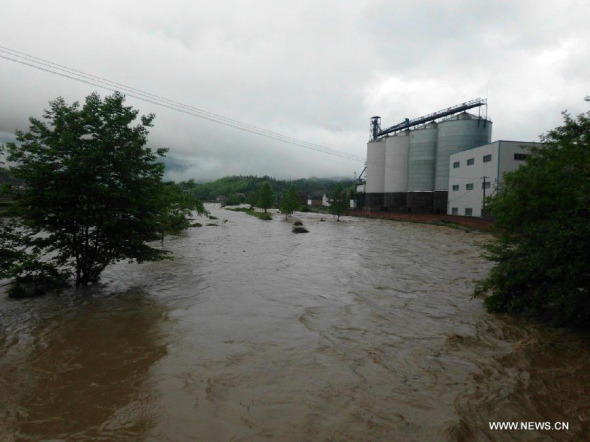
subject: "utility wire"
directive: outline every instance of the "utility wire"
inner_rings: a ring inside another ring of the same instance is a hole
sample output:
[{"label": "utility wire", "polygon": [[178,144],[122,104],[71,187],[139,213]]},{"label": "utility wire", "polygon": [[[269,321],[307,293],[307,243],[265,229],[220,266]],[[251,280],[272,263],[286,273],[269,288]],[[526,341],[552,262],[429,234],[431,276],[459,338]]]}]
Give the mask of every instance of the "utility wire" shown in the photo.
[{"label": "utility wire", "polygon": [[17,63],[83,83],[113,91],[123,91],[129,96],[137,99],[196,117],[268,138],[316,151],[356,161],[365,162],[364,158],[343,152],[320,145],[307,142],[226,117],[156,95],[100,77],[77,70],[46,60],[5,47],[0,46],[0,57]]}]

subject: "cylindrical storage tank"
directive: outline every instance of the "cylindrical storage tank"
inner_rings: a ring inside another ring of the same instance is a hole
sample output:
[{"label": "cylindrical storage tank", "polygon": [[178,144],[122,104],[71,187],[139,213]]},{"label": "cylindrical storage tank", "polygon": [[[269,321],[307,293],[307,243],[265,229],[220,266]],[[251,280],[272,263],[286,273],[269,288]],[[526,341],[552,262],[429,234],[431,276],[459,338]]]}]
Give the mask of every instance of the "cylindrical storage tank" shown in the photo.
[{"label": "cylindrical storage tank", "polygon": [[439,123],[438,127],[435,181],[435,190],[448,190],[450,155],[466,150],[490,143],[491,141],[492,122],[464,112],[460,114],[452,119]]},{"label": "cylindrical storage tank", "polygon": [[407,192],[408,180],[408,159],[410,144],[409,130],[390,137],[386,140],[384,191],[386,193]]},{"label": "cylindrical storage tank", "polygon": [[372,141],[367,144],[367,158],[366,181],[366,185],[365,189],[366,193],[377,193],[382,194],[384,190],[385,162],[386,140],[381,141]]},{"label": "cylindrical storage tank", "polygon": [[432,122],[424,128],[414,130],[409,134],[410,142],[408,166],[408,191],[433,191],[435,178],[436,153],[438,128],[436,123]]}]

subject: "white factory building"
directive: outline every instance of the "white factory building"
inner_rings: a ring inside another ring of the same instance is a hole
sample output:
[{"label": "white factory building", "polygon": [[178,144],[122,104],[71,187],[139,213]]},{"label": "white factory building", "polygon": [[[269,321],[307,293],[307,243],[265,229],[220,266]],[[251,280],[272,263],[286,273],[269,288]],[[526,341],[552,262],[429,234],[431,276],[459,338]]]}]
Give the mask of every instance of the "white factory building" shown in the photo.
[{"label": "white factory building", "polygon": [[484,196],[491,196],[502,183],[502,178],[505,173],[515,170],[522,165],[529,154],[529,147],[540,143],[498,140],[494,142],[450,155],[449,167],[448,202],[448,209],[447,214],[452,215],[482,217]]}]

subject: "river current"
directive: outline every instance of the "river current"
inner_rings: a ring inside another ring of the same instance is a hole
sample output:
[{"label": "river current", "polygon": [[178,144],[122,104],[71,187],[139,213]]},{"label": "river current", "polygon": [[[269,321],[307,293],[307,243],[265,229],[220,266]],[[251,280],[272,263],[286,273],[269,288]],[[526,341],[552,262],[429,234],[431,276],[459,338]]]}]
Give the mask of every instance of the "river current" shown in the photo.
[{"label": "river current", "polygon": [[[483,278],[492,266],[480,256],[489,235],[436,226],[347,217],[340,223],[330,216],[309,213],[296,214],[310,233],[292,234],[292,223],[279,214],[270,222],[211,206],[216,223],[166,238],[165,247],[174,253],[174,260],[143,264],[120,263],[105,270],[99,285],[23,301],[9,300],[0,286],[0,440],[101,440],[196,441],[469,440],[588,440],[590,433],[590,347],[587,334],[554,329],[527,320],[487,314],[480,299],[470,299],[475,280]],[[569,430],[491,430],[490,422],[532,422],[567,423]]]}]

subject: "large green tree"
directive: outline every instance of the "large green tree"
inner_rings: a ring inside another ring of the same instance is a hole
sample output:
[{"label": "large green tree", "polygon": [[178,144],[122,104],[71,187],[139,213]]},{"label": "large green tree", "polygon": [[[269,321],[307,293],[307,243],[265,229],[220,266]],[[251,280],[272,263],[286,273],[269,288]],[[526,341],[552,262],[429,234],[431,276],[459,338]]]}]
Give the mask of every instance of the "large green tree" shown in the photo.
[{"label": "large green tree", "polygon": [[74,103],[70,106],[61,98],[52,101],[41,119],[31,118],[28,132],[16,131],[17,143],[9,143],[2,148],[11,167],[11,174],[24,182],[23,190],[15,194],[14,214],[21,223],[21,230],[4,231],[9,239],[15,239],[15,232],[22,232],[19,243],[13,241],[8,251],[15,265],[4,276],[22,276],[26,262],[35,262],[36,268],[52,265],[54,269],[72,272],[77,286],[96,282],[107,265],[123,260],[140,262],[164,259],[168,253],[150,246],[146,242],[156,239],[163,226],[163,214],[169,213],[169,208],[162,196],[162,191],[167,191],[162,182],[164,165],[156,160],[165,154],[166,149],[158,149],[155,153],[147,146],[148,128],[152,126],[153,114],[141,116],[137,125],[138,111],[124,104],[124,96],[116,93],[103,99],[95,93],[87,97],[84,104]]},{"label": "large green tree", "polygon": [[330,213],[331,213],[337,216],[337,222],[340,216],[346,214],[349,209],[350,205],[348,194],[345,190],[341,184],[338,184],[334,190],[331,200],[329,209]]},{"label": "large green tree", "polygon": [[497,240],[487,246],[488,256],[495,264],[488,277],[477,285],[475,296],[490,293],[484,303],[491,312],[529,313],[550,317],[560,325],[590,325],[590,112],[573,118],[564,112],[564,124],[541,137],[542,146],[533,148],[525,164],[517,170],[504,176],[502,185],[498,192],[489,202],[489,207],[496,219],[495,225],[499,234]]},{"label": "large green tree", "polygon": [[294,185],[291,185],[287,192],[283,196],[281,202],[280,211],[288,217],[295,211],[299,208],[301,204],[300,205],[299,195]]},{"label": "large green tree", "polygon": [[261,186],[258,192],[257,207],[264,209],[266,214],[268,208],[272,207],[274,200],[274,194],[271,185],[269,181],[265,181]]}]

